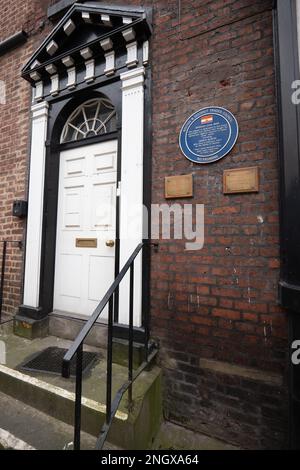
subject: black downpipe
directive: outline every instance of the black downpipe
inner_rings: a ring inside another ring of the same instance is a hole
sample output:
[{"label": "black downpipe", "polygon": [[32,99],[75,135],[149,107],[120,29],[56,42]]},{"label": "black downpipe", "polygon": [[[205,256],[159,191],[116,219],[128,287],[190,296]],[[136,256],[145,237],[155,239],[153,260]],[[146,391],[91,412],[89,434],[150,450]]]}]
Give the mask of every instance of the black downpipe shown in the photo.
[{"label": "black downpipe", "polygon": [[12,49],[18,46],[23,44],[27,41],[27,37],[28,37],[26,32],[22,30],[12,36],[1,42],[0,43],[0,56],[3,55],[8,52]]},{"label": "black downpipe", "polygon": [[4,241],[3,243],[2,256],[1,274],[0,289],[0,324],[1,322],[2,311],[3,301],[4,281],[5,279],[5,270],[7,246],[7,241]]},{"label": "black downpipe", "polygon": [[300,201],[300,105],[293,103],[292,96],[294,90],[292,86],[293,82],[300,79],[296,4],[296,0],[278,0],[274,6],[274,43],[277,89],[278,119],[280,179],[280,237],[281,267],[279,287],[279,295],[280,303],[287,311],[289,327],[288,367],[289,373],[289,447],[296,450],[300,450],[300,365],[293,365],[291,360],[292,352],[292,343],[296,340],[300,340],[300,221],[299,213]]}]

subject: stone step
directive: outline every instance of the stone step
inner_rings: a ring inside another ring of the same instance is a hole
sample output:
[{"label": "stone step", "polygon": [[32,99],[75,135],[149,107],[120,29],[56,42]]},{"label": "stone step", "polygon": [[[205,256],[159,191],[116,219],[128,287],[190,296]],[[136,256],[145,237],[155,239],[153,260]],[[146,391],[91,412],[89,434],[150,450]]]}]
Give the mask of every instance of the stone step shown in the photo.
[{"label": "stone step", "polygon": [[[0,340],[6,345],[6,365],[0,365],[0,391],[30,407],[72,427],[74,418],[75,386],[74,377],[68,380],[61,377],[39,373],[24,372],[19,369],[19,365],[36,351],[40,351],[51,345],[66,348],[70,343],[55,337],[50,337],[32,341],[17,337],[10,332],[0,333]],[[150,370],[142,372],[134,384],[133,391],[134,408],[129,414],[127,408],[127,397],[125,393],[113,423],[108,438],[112,444],[125,449],[145,449],[150,448],[159,428],[162,414],[161,397],[161,371],[157,366],[153,366]],[[83,383],[82,416],[82,430],[93,436],[98,436],[105,417],[106,362],[105,357],[105,351],[98,350],[101,359],[84,378]],[[114,363],[113,368],[113,392],[115,393],[127,378],[127,368]]]},{"label": "stone step", "polygon": [[[10,396],[0,392],[0,444],[5,448],[9,447],[15,449],[22,450],[20,449],[29,450],[33,449],[42,450],[62,450],[71,447],[73,439],[73,427],[60,421]],[[96,438],[85,433],[82,433],[82,449],[94,449]]]},{"label": "stone step", "polygon": [[[40,411],[30,406],[26,405],[22,402],[0,392],[0,448],[19,450],[71,450],[73,447],[73,427]],[[82,431],[81,440],[81,446],[82,450],[94,450],[96,442],[95,437]],[[111,450],[119,450],[119,448],[107,442],[104,449]]]}]

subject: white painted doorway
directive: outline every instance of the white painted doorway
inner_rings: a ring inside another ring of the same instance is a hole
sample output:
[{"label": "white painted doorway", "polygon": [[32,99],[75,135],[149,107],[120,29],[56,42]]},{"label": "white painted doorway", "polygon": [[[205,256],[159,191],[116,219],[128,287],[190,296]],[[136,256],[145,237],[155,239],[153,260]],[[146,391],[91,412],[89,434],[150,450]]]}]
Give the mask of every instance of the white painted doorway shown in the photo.
[{"label": "white painted doorway", "polygon": [[[116,214],[117,156],[117,140],[106,142],[85,146],[61,152],[60,157],[59,190],[58,200],[54,298],[54,310],[70,313],[90,316],[114,280],[115,262]],[[100,317],[107,318],[107,309]]]}]

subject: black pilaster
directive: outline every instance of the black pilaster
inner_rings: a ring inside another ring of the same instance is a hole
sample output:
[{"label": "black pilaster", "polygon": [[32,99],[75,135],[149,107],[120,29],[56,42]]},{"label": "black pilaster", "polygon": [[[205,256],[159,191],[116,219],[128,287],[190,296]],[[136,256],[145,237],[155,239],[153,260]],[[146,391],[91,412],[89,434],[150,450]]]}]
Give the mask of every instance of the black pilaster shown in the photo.
[{"label": "black pilaster", "polygon": [[[292,95],[295,90],[292,87],[293,82],[300,79],[298,51],[297,26],[296,4],[295,0],[278,0],[274,14],[274,24],[278,99],[279,133],[280,187],[281,256],[281,272],[279,286],[280,305],[288,309],[289,321],[289,341],[291,346],[293,341],[300,338],[300,161],[299,157],[300,153],[300,105],[293,104]],[[294,449],[300,449],[300,366],[292,365],[290,360],[290,446]]]}]

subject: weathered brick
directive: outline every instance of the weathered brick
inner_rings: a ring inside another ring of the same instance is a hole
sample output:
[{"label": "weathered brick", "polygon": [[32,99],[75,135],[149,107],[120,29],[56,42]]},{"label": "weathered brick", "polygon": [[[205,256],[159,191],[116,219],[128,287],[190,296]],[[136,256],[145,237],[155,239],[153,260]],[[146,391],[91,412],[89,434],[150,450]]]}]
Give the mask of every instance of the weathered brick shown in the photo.
[{"label": "weathered brick", "polygon": [[[286,416],[285,399],[278,403],[279,413],[268,417],[267,407],[275,388],[266,389],[264,396],[260,397],[261,384],[205,371],[191,361],[208,358],[267,371],[285,372],[287,341],[287,316],[277,304],[277,287],[279,276],[279,236],[278,177],[275,81],[271,0],[208,0],[181,1],[181,24],[179,24],[177,0],[164,1],[112,0],[106,3],[153,6],[153,35],[151,39],[152,85],[152,203],[164,203],[164,176],[194,173],[194,203],[206,204],[206,238],[203,250],[192,255],[184,250],[184,243],[179,240],[161,240],[159,252],[151,255],[151,320],[152,334],[158,337],[162,348],[160,362],[165,374],[164,400],[166,416],[193,428],[249,448],[285,447],[286,426],[281,419]],[[47,1],[29,0],[1,1],[0,41],[23,29],[30,35],[26,44],[0,57],[0,79],[5,78],[7,89],[7,105],[0,105],[0,239],[24,239],[25,222],[12,218],[11,207],[14,199],[27,197],[30,87],[20,76],[21,68],[53,26],[46,18]],[[231,153],[217,163],[206,166],[193,164],[183,157],[178,146],[178,135],[181,125],[192,112],[209,105],[224,106],[237,115],[240,128],[238,143]],[[258,165],[261,176],[259,194],[223,195],[222,178],[224,169]],[[23,254],[16,246],[10,246],[8,256],[7,275],[4,293],[4,310],[14,315],[21,301]],[[218,384],[234,384],[237,389],[240,382],[244,393],[221,389],[213,396]],[[279,390],[283,398],[287,395],[285,385]],[[270,326],[266,342],[264,322]],[[192,395],[196,385],[199,394]],[[247,408],[252,415],[249,423]]]}]

